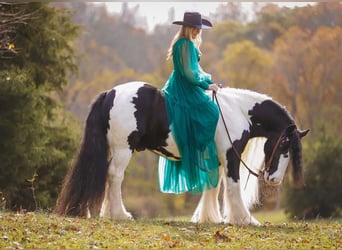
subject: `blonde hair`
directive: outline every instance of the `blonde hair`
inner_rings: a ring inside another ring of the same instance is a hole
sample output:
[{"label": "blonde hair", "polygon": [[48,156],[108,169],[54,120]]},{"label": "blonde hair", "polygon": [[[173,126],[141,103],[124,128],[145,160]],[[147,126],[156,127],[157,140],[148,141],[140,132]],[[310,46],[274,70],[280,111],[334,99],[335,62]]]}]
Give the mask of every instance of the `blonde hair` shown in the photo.
[{"label": "blonde hair", "polygon": [[180,29],[176,34],[172,40],[170,46],[168,50],[167,59],[168,60],[172,58],[173,54],[173,47],[176,42],[181,38],[186,38],[190,40],[194,43],[196,48],[200,51],[200,46],[202,42],[202,38],[201,35],[202,29],[195,38],[194,40],[192,37],[192,30],[197,28],[189,26],[182,25]]}]

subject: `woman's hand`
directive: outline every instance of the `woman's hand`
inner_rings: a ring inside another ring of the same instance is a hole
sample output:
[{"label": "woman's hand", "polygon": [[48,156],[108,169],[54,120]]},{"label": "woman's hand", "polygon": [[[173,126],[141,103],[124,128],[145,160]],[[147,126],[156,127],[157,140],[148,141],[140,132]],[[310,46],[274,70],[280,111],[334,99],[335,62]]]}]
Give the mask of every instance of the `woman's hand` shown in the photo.
[{"label": "woman's hand", "polygon": [[217,92],[219,88],[218,84],[210,84],[208,88],[208,90],[213,90],[211,91]]}]

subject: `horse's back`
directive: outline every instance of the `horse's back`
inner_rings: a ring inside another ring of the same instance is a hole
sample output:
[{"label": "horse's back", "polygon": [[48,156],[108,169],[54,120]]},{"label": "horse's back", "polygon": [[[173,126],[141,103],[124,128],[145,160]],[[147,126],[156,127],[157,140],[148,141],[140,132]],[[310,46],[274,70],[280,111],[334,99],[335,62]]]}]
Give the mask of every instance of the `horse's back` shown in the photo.
[{"label": "horse's back", "polygon": [[[146,149],[154,150],[159,147],[166,146],[166,141],[169,131],[169,126],[166,113],[164,97],[158,89],[150,84],[143,82],[131,82],[115,86],[113,89],[109,90],[107,95],[113,97],[113,106],[109,112],[110,117],[108,139],[117,145],[119,143],[128,146],[132,151],[135,150],[140,151]],[[115,93],[110,95],[111,91]]]}]

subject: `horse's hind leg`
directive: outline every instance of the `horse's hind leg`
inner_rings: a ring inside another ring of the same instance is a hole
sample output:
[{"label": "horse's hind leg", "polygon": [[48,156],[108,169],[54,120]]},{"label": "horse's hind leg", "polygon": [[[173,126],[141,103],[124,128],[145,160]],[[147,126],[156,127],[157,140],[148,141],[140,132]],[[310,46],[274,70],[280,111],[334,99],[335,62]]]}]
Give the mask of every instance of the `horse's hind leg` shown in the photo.
[{"label": "horse's hind leg", "polygon": [[131,151],[127,148],[128,149],[116,149],[113,153],[113,157],[110,163],[108,171],[106,189],[105,198],[103,204],[102,203],[101,216],[116,219],[123,219],[132,218],[131,214],[127,212],[125,207],[123,203],[122,196],[121,186],[124,178],[124,173],[132,155]]},{"label": "horse's hind leg", "polygon": [[191,222],[198,223],[203,223],[208,222],[219,223],[223,221],[220,213],[219,208],[218,197],[219,187],[215,188],[217,189],[213,189],[203,192],[199,203],[195,211],[191,220]]},{"label": "horse's hind leg", "polygon": [[[199,223],[210,222],[217,223],[221,223],[223,220],[220,212],[220,208],[218,198],[219,193],[221,184],[221,177],[220,178],[219,183],[218,182],[217,188],[213,189],[203,192],[200,200],[191,220],[192,222]],[[222,169],[220,168],[220,177],[221,175],[221,173]]]}]

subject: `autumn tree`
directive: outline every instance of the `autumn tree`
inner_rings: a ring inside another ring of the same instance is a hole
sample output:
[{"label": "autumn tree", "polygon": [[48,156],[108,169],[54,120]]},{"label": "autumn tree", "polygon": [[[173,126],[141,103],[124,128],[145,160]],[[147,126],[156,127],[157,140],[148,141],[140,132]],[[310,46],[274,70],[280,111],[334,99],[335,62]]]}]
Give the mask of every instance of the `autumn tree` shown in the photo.
[{"label": "autumn tree", "polygon": [[245,41],[228,45],[226,49],[223,52],[223,56],[222,60],[217,63],[219,71],[216,73],[220,77],[220,81],[225,82],[230,86],[252,89],[256,90],[261,89],[264,83],[268,81],[267,74],[272,64],[272,58],[268,52],[257,47],[250,41],[245,40]]},{"label": "autumn tree", "polygon": [[245,34],[245,39],[251,40],[256,46],[267,49],[271,50],[275,40],[281,36],[287,29],[293,25],[295,19],[293,14],[291,10],[287,8],[281,8],[274,4],[264,4],[256,14],[256,20],[252,22],[246,27]]},{"label": "autumn tree", "polygon": [[211,19],[216,22],[222,22],[228,20],[232,20],[241,23],[246,23],[247,21],[247,12],[243,10],[242,6],[240,2],[228,2],[224,4],[221,4],[217,7],[216,12],[211,14]]},{"label": "autumn tree", "polygon": [[342,3],[339,1],[328,1],[326,2],[319,2],[314,5],[309,5],[301,8],[297,8],[294,12],[295,12],[295,17],[293,25],[297,26],[304,30],[311,30],[313,33],[322,26],[333,27],[342,26]]},{"label": "autumn tree", "polygon": [[[342,60],[340,54],[342,51],[342,39],[340,27],[331,28],[325,27],[321,27],[313,34],[309,31],[304,31],[297,27],[293,27],[286,32],[280,39],[276,41],[274,52],[275,61],[274,68],[274,84],[279,86],[279,91],[278,96],[285,103],[290,103],[290,110],[293,116],[301,121],[301,126],[307,126],[313,129],[317,129],[321,123],[334,118],[337,114],[341,114],[341,89],[340,85]],[[337,133],[337,128],[341,125],[338,118],[335,122],[336,127],[330,126],[335,123],[327,124],[332,133]]]},{"label": "autumn tree", "polygon": [[307,43],[310,37],[310,33],[302,31],[299,27],[292,27],[279,39],[275,42],[274,55],[275,60],[274,63],[274,70],[276,77],[273,82],[274,87],[271,85],[274,89],[279,91],[278,95],[281,102],[286,102],[286,100],[291,100],[286,103],[291,103],[289,109],[294,118],[298,117],[297,116],[298,110],[299,87],[300,81],[303,71],[303,60],[305,56]]},{"label": "autumn tree", "polygon": [[302,87],[301,91],[303,108],[306,112],[307,125],[315,130],[319,129],[323,126],[328,130],[331,135],[335,136],[340,134],[339,130],[342,125],[342,121],[340,118],[342,114],[342,88],[341,84],[342,74],[341,67],[342,69],[342,27],[331,28],[322,26],[314,33],[306,49],[306,53],[304,58],[302,58],[304,67],[302,74],[301,83]]},{"label": "autumn tree", "polygon": [[216,25],[212,29],[207,32],[204,33],[203,36],[205,35],[206,36],[205,43],[210,42],[214,44],[220,49],[224,50],[228,44],[241,41],[241,40],[245,40],[245,33],[246,27],[245,25],[235,21],[229,20],[223,22],[215,24]]}]

